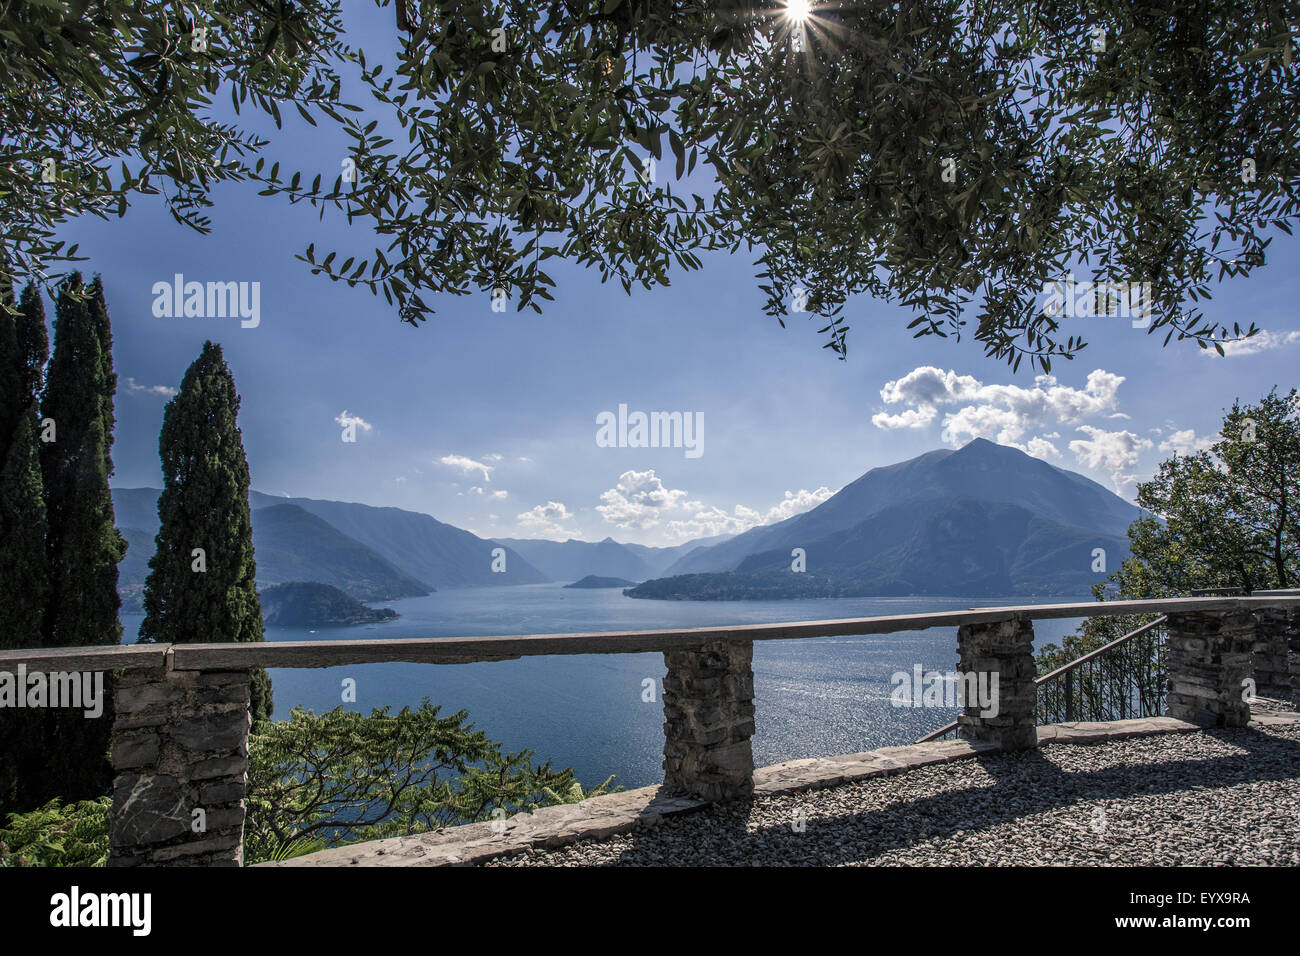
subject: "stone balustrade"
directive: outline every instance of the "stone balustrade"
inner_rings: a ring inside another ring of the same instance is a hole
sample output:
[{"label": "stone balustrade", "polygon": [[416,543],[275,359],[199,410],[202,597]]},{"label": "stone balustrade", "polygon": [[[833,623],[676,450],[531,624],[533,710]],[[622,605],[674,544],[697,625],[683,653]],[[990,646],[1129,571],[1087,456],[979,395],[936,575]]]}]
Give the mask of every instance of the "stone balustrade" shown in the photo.
[{"label": "stone balustrade", "polygon": [[540,655],[663,652],[668,672],[663,682],[665,791],[704,801],[743,799],[753,794],[754,683],[752,665],[754,641],[888,633],[946,626],[958,627],[959,673],[979,675],[990,689],[996,675],[996,708],[968,699],[958,724],[961,735],[981,745],[1016,750],[1037,746],[1033,620],[1156,613],[1168,615],[1168,716],[1204,725],[1239,726],[1250,720],[1244,682],[1253,675],[1268,690],[1296,689],[1296,619],[1300,592],[1264,596],[1195,598],[1032,606],[736,627],[581,634],[426,639],[153,645],[0,651],[0,671],[117,671],[111,757],[115,773],[110,833],[110,865],[239,865],[244,824],[249,722],[249,672],[257,667],[323,667],[394,660],[443,665]]}]

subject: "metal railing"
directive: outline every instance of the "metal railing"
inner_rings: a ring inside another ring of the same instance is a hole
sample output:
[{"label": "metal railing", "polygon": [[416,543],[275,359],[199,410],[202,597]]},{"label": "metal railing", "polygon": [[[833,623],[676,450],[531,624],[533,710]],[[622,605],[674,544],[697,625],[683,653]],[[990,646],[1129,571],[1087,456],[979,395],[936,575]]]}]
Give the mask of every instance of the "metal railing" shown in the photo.
[{"label": "metal railing", "polygon": [[[1079,721],[1100,722],[1163,715],[1167,690],[1165,655],[1165,615],[1154,620],[1036,679],[1037,695],[1037,721],[1040,725]],[[918,743],[955,737],[958,723],[954,721],[919,739]]]}]

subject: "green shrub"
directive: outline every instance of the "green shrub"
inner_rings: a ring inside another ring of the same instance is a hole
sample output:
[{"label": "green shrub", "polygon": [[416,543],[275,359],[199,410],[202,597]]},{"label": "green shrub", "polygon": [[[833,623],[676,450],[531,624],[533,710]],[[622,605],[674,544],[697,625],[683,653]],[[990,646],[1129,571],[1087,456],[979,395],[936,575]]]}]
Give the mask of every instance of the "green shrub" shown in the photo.
[{"label": "green shrub", "polygon": [[104,866],[109,850],[109,812],[111,798],[104,797],[91,801],[80,801],[63,806],[57,797],[38,809],[24,813],[9,813],[7,829],[0,829],[0,866],[50,866],[71,867]]}]

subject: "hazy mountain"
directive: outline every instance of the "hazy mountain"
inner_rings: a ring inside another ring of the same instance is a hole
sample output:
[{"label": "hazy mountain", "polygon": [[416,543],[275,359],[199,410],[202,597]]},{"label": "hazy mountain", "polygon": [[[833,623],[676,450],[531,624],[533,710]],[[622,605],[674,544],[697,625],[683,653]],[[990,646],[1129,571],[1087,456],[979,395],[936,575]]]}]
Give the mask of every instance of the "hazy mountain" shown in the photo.
[{"label": "hazy mountain", "polygon": [[755,599],[929,594],[971,596],[1084,594],[1106,574],[1092,571],[1095,548],[1105,549],[1106,570],[1113,570],[1128,554],[1128,539],[1059,524],[1015,505],[961,498],[951,501],[915,502],[886,509],[851,528],[808,543],[805,549],[806,571],[794,572],[790,551],[779,549],[748,556],[735,571],[660,578],[625,592],[634,597],[685,599]]},{"label": "hazy mountain", "polygon": [[469,532],[441,522],[425,514],[389,507],[375,507],[362,504],[301,498],[279,498],[254,491],[249,500],[256,508],[276,504],[293,504],[319,517],[344,534],[367,546],[407,574],[435,588],[542,583],[548,579],[521,555],[507,546],[505,572],[492,572],[494,542],[480,538]]},{"label": "hazy mountain", "polygon": [[597,543],[574,540],[556,541],[539,539],[499,538],[494,540],[517,551],[549,578],[560,581],[574,581],[590,575],[614,576],[634,581],[642,581],[663,574],[670,565],[694,549],[728,540],[731,535],[698,539],[671,547],[658,547],[616,542],[611,536]]},{"label": "hazy mountain", "polygon": [[736,536],[730,533],[694,539],[679,545],[668,547],[655,547],[636,544],[623,544],[626,548],[643,559],[651,569],[652,573],[658,575],[663,573],[675,562],[696,550],[713,546],[733,539]]},{"label": "hazy mountain", "polygon": [[635,582],[653,577],[663,568],[655,568],[628,547],[609,538],[599,542],[587,542],[571,539],[564,541],[533,539],[497,538],[497,542],[513,549],[552,580],[571,582],[590,575],[602,575],[623,578]]},{"label": "hazy mountain", "polygon": [[946,501],[968,498],[988,503],[1015,505],[1043,519],[1098,534],[1124,538],[1129,524],[1138,517],[1138,509],[1097,483],[1011,448],[979,438],[956,450],[936,450],[897,464],[873,469],[812,510],[769,526],[752,529],[719,545],[690,552],[668,568],[663,576],[736,570],[749,555],[782,549],[787,557],[793,547],[806,547],[829,535],[852,528],[869,517],[908,503]]},{"label": "hazy mountain", "polygon": [[[387,600],[428,594],[431,588],[407,574],[368,547],[342,533],[322,519],[294,505],[279,504],[252,510],[253,535],[259,587],[293,581],[313,581],[338,587],[356,600]],[[125,610],[140,610],[143,586],[148,574],[148,560],[153,556],[159,520],[156,511],[157,489],[113,489],[114,506],[118,524],[128,543],[127,555],[119,567],[119,589]]]},{"label": "hazy mountain", "polygon": [[312,582],[332,586],[358,601],[382,601],[429,594],[428,586],[406,574],[366,545],[344,534],[323,519],[293,504],[280,504],[252,510],[254,547],[259,587],[294,582]]}]

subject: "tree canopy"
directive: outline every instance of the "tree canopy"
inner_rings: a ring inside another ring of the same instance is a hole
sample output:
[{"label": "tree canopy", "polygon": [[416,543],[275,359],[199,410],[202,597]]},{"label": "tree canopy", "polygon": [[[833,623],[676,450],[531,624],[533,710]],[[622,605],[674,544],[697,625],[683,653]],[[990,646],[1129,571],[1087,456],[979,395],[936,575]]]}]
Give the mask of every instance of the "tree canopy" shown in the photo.
[{"label": "tree canopy", "polygon": [[[204,0],[183,9],[155,0],[20,2],[0,33],[0,61],[10,78],[0,117],[0,211],[18,268],[38,272],[76,251],[59,245],[57,226],[74,214],[120,215],[136,195],[163,192],[175,217],[202,231],[213,184],[236,179],[362,225],[380,244],[356,254],[303,250],[312,271],[383,294],[404,320],[417,324],[433,313],[432,295],[501,292],[518,308],[540,309],[554,285],[546,260],[578,262],[623,285],[662,286],[713,250],[752,253],[767,312],[781,320],[806,310],[836,354],[846,354],[852,298],[864,294],[910,309],[915,335],[972,335],[990,356],[1045,369],[1084,346],[1083,326],[1040,307],[1045,284],[1085,272],[1094,281],[1150,290],[1148,333],[1207,346],[1256,330],[1207,320],[1199,307],[1219,280],[1259,269],[1276,229],[1289,234],[1300,208],[1293,25],[1298,4],[1284,0],[1200,0],[1192,5],[1124,0],[923,0],[899,4],[815,4],[799,21],[782,0],[478,0],[375,0],[393,24],[393,48],[367,53],[345,44],[337,1]],[[281,111],[338,127],[351,145],[315,169],[282,170],[275,145],[217,117],[216,96],[282,120]]]}]

